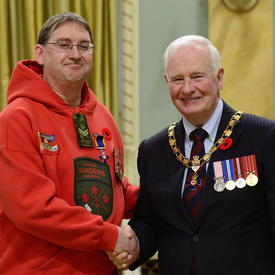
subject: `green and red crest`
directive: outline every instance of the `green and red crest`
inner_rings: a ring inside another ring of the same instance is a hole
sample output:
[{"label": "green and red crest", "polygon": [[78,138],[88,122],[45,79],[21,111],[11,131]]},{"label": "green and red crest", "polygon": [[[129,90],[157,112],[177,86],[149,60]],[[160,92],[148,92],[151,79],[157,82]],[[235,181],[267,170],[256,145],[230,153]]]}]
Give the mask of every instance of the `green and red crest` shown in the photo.
[{"label": "green and red crest", "polygon": [[83,157],[74,159],[75,178],[74,183],[74,197],[76,205],[82,206],[92,213],[92,214],[99,215],[105,220],[111,215],[113,207],[113,192],[111,176],[109,167],[107,163],[101,162],[91,158]]}]

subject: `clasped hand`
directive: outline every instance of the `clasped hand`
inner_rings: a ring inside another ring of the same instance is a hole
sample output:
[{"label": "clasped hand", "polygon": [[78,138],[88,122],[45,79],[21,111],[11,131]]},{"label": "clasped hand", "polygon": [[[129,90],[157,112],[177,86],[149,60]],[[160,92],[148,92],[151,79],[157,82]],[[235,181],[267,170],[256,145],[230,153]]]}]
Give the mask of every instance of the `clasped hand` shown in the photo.
[{"label": "clasped hand", "polygon": [[109,258],[117,268],[117,269],[121,270],[125,270],[137,259],[139,254],[139,250],[137,241],[135,233],[129,225],[127,225],[121,228],[118,228],[118,237],[117,242],[115,248],[113,252],[106,252]]}]

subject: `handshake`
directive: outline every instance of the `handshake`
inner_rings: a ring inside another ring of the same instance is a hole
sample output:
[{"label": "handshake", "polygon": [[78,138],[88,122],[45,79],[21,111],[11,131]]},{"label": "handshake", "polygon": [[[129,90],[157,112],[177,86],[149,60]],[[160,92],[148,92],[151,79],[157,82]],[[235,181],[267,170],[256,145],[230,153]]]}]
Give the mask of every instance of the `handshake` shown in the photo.
[{"label": "handshake", "polygon": [[139,248],[135,233],[129,225],[125,225],[123,228],[118,227],[118,237],[114,251],[110,252],[111,251],[106,251],[107,254],[109,258],[117,268],[117,269],[121,270],[125,270],[138,258],[139,254]]}]

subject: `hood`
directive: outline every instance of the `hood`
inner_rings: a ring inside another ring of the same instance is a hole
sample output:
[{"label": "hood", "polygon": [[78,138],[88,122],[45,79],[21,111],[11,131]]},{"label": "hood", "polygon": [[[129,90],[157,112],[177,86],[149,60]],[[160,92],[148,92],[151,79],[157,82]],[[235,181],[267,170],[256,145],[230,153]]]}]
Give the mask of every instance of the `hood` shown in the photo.
[{"label": "hood", "polygon": [[[46,106],[47,108],[52,109],[57,112],[68,112],[68,108],[72,109],[69,105],[64,102],[51,88],[48,84],[43,78],[43,67],[33,60],[22,60],[17,63],[12,74],[9,84],[7,92],[7,103],[9,104],[18,98],[24,97],[40,103]],[[76,108],[82,109],[82,112],[89,113],[93,112],[97,104],[97,100],[95,96],[92,92],[88,87],[87,83],[85,82],[82,89],[82,97],[81,106]]]}]

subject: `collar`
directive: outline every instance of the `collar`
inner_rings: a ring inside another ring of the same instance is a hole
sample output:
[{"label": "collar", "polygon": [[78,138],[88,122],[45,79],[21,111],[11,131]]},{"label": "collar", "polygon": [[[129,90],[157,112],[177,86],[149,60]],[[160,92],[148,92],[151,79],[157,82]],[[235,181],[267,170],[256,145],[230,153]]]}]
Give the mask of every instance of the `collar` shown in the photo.
[{"label": "collar", "polygon": [[[222,115],[223,107],[223,102],[220,98],[217,105],[217,106],[215,110],[209,119],[202,127],[207,132],[209,136],[207,138],[212,144],[214,143],[217,131],[220,121]],[[185,140],[189,146],[191,142],[189,137],[190,133],[198,127],[195,126],[185,119],[185,117],[183,117],[183,124],[185,131]]]}]

